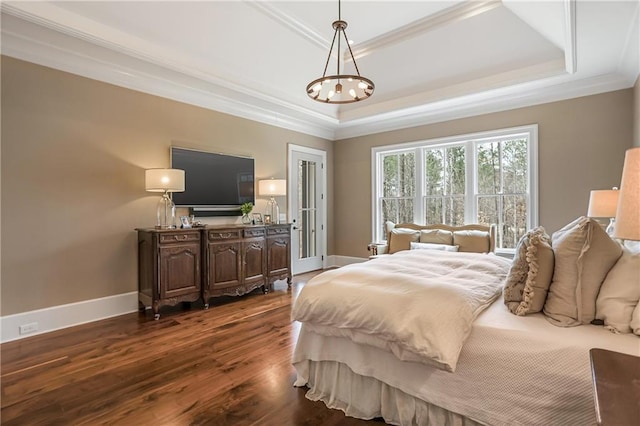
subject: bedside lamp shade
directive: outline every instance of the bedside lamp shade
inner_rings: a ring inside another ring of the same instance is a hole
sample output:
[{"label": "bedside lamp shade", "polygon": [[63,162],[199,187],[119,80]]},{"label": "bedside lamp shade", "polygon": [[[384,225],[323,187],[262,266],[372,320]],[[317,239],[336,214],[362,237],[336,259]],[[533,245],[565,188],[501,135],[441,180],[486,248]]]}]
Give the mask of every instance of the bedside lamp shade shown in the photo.
[{"label": "bedside lamp shade", "polygon": [[609,190],[591,190],[587,216],[591,217],[612,218],[616,216],[616,213],[618,201],[618,196],[620,191],[616,188]]},{"label": "bedside lamp shade", "polygon": [[619,199],[616,215],[616,225],[614,235],[617,238],[629,240],[640,240],[640,147],[635,147],[626,151],[620,190]]},{"label": "bedside lamp shade", "polygon": [[185,171],[177,169],[149,169],[145,171],[145,189],[149,192],[164,192],[157,206],[157,219],[156,228],[165,229],[170,229],[175,228],[175,205],[167,193],[172,192],[183,192],[185,189]]},{"label": "bedside lamp shade", "polygon": [[270,179],[268,180],[260,180],[258,183],[258,187],[259,195],[266,196],[264,195],[270,196],[267,206],[267,212],[271,217],[272,222],[276,224],[280,223],[279,220],[279,207],[274,197],[277,196],[286,196],[286,180],[282,179]]}]

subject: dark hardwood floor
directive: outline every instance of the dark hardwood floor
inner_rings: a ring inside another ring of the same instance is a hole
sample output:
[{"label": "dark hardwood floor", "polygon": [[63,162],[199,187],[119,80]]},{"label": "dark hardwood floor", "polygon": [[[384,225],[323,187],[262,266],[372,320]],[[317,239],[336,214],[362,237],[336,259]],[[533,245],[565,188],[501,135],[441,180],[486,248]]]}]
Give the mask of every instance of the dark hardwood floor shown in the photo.
[{"label": "dark hardwood floor", "polygon": [[285,282],[277,282],[274,292],[264,295],[259,290],[241,297],[212,299],[208,311],[199,303],[162,308],[160,320],[154,321],[151,312],[129,314],[7,343],[1,345],[1,425],[285,425],[361,425],[374,423],[346,417],[341,411],[328,409],[322,402],[311,402],[304,397],[306,389],[293,388],[296,373],[290,363],[299,325],[290,321],[291,302],[305,282],[315,274],[311,273],[294,277],[292,291],[287,291]]}]

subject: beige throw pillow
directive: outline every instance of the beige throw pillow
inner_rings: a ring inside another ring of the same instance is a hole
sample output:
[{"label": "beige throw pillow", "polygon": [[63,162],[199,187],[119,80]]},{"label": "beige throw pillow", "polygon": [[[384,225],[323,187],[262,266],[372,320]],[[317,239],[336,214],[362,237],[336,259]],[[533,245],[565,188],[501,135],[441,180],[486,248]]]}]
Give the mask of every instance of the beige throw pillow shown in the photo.
[{"label": "beige throw pillow", "polygon": [[420,232],[416,230],[405,228],[395,228],[390,231],[389,237],[389,253],[392,254],[404,250],[410,250],[410,242],[417,242],[420,236]]},{"label": "beige throw pillow", "polygon": [[640,298],[640,253],[633,254],[627,250],[623,250],[623,254],[608,273],[600,289],[596,302],[596,318],[604,321],[605,327],[616,333],[628,333],[632,332],[631,326],[632,316]]},{"label": "beige throw pillow", "polygon": [[537,227],[524,235],[518,243],[515,256],[504,286],[503,294],[505,303],[510,311],[518,316],[542,311],[546,300],[548,290],[552,279],[554,268],[554,256],[550,238],[543,227]]},{"label": "beige throw pillow", "polygon": [[446,230],[432,229],[434,230],[422,230],[420,234],[420,243],[429,243],[440,244],[453,245],[453,232]]},{"label": "beige throw pillow", "polygon": [[622,249],[620,244],[610,238],[598,223],[588,217],[581,217],[552,234],[552,246],[555,257],[555,262],[553,278],[543,310],[549,321],[555,325],[567,327],[590,323],[595,317],[595,306],[598,293],[606,275],[622,254]]},{"label": "beige throw pillow", "polygon": [[489,233],[487,232],[475,230],[462,230],[453,232],[453,245],[459,245],[459,252],[465,252],[488,253],[490,245],[489,242]]}]

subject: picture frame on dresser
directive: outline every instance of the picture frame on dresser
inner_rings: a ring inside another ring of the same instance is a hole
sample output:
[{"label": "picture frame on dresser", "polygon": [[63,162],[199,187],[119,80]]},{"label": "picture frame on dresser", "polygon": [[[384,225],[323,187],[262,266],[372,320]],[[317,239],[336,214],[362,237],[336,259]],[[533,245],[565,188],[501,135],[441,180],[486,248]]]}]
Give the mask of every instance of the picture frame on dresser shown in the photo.
[{"label": "picture frame on dresser", "polygon": [[261,213],[252,213],[252,218],[253,224],[258,225],[262,225],[263,223],[263,219]]},{"label": "picture frame on dresser", "polygon": [[264,224],[266,225],[270,225],[272,223],[271,219],[271,215],[269,214],[265,214],[264,217]]}]

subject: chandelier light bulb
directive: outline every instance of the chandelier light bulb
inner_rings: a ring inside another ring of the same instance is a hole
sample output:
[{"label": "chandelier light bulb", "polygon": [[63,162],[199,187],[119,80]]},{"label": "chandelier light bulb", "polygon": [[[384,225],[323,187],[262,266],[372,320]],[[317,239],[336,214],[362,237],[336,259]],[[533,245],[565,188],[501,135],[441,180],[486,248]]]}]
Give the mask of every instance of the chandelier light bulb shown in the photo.
[{"label": "chandelier light bulb", "polygon": [[332,90],[331,89],[327,95],[327,98],[330,99],[334,96],[335,92]]},{"label": "chandelier light bulb", "polygon": [[364,82],[362,81],[358,83],[358,87],[363,90],[367,88],[369,86]]},{"label": "chandelier light bulb", "polygon": [[313,92],[319,92],[322,88],[322,83],[318,83],[312,88]]},{"label": "chandelier light bulb", "polygon": [[335,91],[337,94],[341,94],[342,92],[342,84],[338,83],[337,83],[335,87]]},{"label": "chandelier light bulb", "polygon": [[352,98],[356,99],[357,97],[356,93],[354,89],[350,89],[349,92],[349,93],[352,97]]}]

